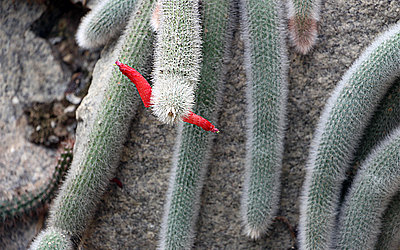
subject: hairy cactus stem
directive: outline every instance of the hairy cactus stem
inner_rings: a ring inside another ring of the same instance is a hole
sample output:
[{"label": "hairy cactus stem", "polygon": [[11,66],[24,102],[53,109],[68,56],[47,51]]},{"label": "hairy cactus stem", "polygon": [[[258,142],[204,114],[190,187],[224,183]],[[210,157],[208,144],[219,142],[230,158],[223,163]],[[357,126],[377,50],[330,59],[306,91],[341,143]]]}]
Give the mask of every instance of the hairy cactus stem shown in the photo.
[{"label": "hairy cactus stem", "polygon": [[[112,178],[119,162],[119,157],[124,141],[127,137],[130,121],[135,112],[139,100],[134,88],[125,77],[121,75],[117,68],[113,68],[111,74],[107,75],[108,79],[99,109],[89,131],[88,140],[80,149],[75,151],[74,160],[64,183],[50,210],[50,217],[48,223],[48,230],[54,230],[63,232],[73,239],[79,239],[83,234],[85,229],[90,222],[102,194]],[[150,16],[153,9],[153,1],[147,0],[139,0],[129,20],[127,28],[116,46],[117,50],[113,55],[122,58],[144,72],[149,60],[148,54],[151,54],[153,34],[149,22]],[[43,238],[37,238],[34,243],[39,246],[46,243],[39,243]]]},{"label": "hairy cactus stem", "polygon": [[329,99],[323,112],[311,145],[310,155],[308,160],[300,210],[299,236],[300,242],[300,249],[325,249],[331,246],[336,212],[338,208],[341,186],[346,176],[346,172],[354,155],[356,146],[361,138],[362,134],[380,101],[392,84],[395,78],[400,73],[400,24],[396,24],[377,38],[356,61],[345,74]]},{"label": "hairy cactus stem", "polygon": [[90,49],[97,48],[104,45],[109,41],[118,36],[125,26],[130,16],[134,9],[137,0],[103,0],[98,4],[83,18],[76,34],[76,39],[79,46],[83,48]]},{"label": "hairy cactus stem", "polygon": [[285,126],[288,64],[287,61],[287,52],[284,33],[281,1],[275,0],[262,1],[254,0],[240,0],[240,4],[242,31],[244,42],[246,78],[247,109],[247,133],[245,179],[241,207],[242,218],[246,233],[251,239],[256,239],[265,234],[277,211],[280,191],[280,177],[282,164],[284,132]]},{"label": "hairy cactus stem", "polygon": [[[211,133],[207,133],[190,124],[184,123],[178,129],[178,136],[176,140],[170,179],[167,194],[159,244],[159,249],[192,249],[195,236],[195,226],[199,212],[201,192],[205,176],[208,169],[207,165],[213,137]],[[211,0],[202,2],[202,29],[207,31],[202,33],[203,44],[202,57],[204,58],[201,70],[199,85],[195,93],[196,101],[193,110],[203,114],[208,117],[216,118],[220,103],[224,77],[226,72],[226,64],[230,52],[229,48],[233,37],[234,13],[235,0]]]},{"label": "hairy cactus stem", "polygon": [[302,54],[307,54],[315,43],[317,36],[317,23],[319,19],[319,12],[320,0],[290,0],[287,2],[288,6],[288,14],[289,36],[292,43],[297,51]]},{"label": "hairy cactus stem", "polygon": [[198,84],[200,75],[201,53],[201,32],[199,10],[199,0],[160,0],[158,3],[158,14],[159,26],[157,32],[155,49],[153,78],[154,82],[151,100],[153,105],[152,110],[155,115],[161,122],[169,124],[174,124],[183,117],[187,116],[192,108],[194,103],[194,93]]},{"label": "hairy cactus stem", "polygon": [[357,174],[343,205],[340,213],[338,230],[335,249],[373,249],[376,243],[380,229],[382,215],[393,196],[398,192],[400,185],[400,127],[385,139],[381,144],[374,148],[365,161],[361,165],[361,169]]}]

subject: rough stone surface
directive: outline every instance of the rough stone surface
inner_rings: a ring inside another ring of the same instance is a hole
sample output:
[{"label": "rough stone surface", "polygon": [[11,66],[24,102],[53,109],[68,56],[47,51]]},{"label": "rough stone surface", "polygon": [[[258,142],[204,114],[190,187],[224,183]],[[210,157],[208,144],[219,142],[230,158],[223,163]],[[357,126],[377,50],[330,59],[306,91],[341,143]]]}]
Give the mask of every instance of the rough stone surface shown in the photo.
[{"label": "rough stone surface", "polygon": [[[400,1],[391,1],[327,0],[322,2],[317,45],[308,56],[297,55],[293,48],[289,50],[290,67],[289,74],[288,119],[282,177],[282,193],[278,215],[286,218],[293,228],[297,228],[299,213],[299,197],[304,176],[304,169],[310,142],[321,111],[327,99],[345,71],[371,41],[375,37],[388,26],[398,21],[400,14]],[[84,243],[85,249],[153,249],[157,247],[158,236],[168,182],[172,151],[176,133],[174,128],[159,123],[148,109],[141,108],[133,121],[129,139],[125,145],[117,177],[123,184],[123,189],[112,184],[102,200]],[[230,64],[218,126],[222,132],[215,137],[207,176],[205,180],[194,248],[199,249],[290,249],[294,244],[288,226],[280,221],[275,222],[272,226],[269,234],[257,241],[252,241],[243,235],[239,210],[243,178],[243,169],[245,158],[245,102],[244,98],[245,78],[242,62],[242,46],[238,35]],[[91,102],[89,98],[95,98],[96,91],[90,91],[88,99],[79,110],[79,114],[84,124],[96,109],[95,101]],[[83,146],[85,124],[80,126],[79,139]],[[96,67],[102,67],[100,62]]]},{"label": "rough stone surface", "polygon": [[[27,140],[28,128],[26,118],[23,113],[24,108],[31,106],[33,102],[49,102],[63,97],[67,79],[65,71],[53,55],[50,46],[46,40],[39,38],[30,30],[30,26],[45,10],[44,6],[36,4],[30,4],[26,1],[0,1],[0,54],[0,178],[0,199],[9,199],[18,192],[22,193],[33,190],[52,174],[52,169],[56,163],[56,152],[31,143]],[[20,239],[24,238],[29,239],[35,234],[35,228],[31,225],[21,225],[20,230],[16,230],[14,234],[7,230],[8,236],[0,237],[0,248],[5,249],[10,246],[22,249],[26,247],[26,241]]]}]

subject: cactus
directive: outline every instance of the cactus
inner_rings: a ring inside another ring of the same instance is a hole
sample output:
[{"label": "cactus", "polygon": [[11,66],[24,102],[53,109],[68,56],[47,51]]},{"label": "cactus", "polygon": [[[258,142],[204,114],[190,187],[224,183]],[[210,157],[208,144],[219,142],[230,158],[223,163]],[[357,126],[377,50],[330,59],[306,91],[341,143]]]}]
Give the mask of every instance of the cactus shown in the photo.
[{"label": "cactus", "polygon": [[376,246],[377,250],[400,249],[400,194],[399,190],[390,203],[383,217],[382,222],[381,233],[378,239]]},{"label": "cactus", "polygon": [[60,155],[56,166],[51,178],[48,183],[47,183],[37,191],[27,194],[20,196],[15,197],[9,201],[5,200],[0,202],[0,221],[5,225],[10,224],[17,219],[33,213],[38,213],[45,205],[49,203],[54,196],[67,171],[68,170],[72,160],[72,150],[73,144],[67,143],[64,148]]},{"label": "cactus", "polygon": [[391,199],[399,189],[400,183],[400,128],[398,128],[384,141],[380,145],[373,149],[362,165],[360,170],[355,179],[343,205],[341,211],[337,236],[337,247],[334,249],[372,249],[376,242],[379,232],[383,213]]},{"label": "cactus", "polygon": [[30,249],[45,250],[66,250],[73,249],[73,243],[71,239],[68,235],[68,234],[58,229],[54,228],[49,228],[43,231],[37,236],[36,241],[31,244]]},{"label": "cactus", "polygon": [[80,47],[88,49],[96,48],[104,45],[109,41],[117,36],[125,26],[135,6],[136,0],[103,0],[92,9],[82,20],[77,32],[76,37],[77,42]]},{"label": "cactus", "polygon": [[280,1],[273,0],[267,1],[258,1],[242,0],[240,4],[242,29],[245,49],[245,65],[247,81],[248,115],[247,120],[248,128],[247,135],[245,180],[242,201],[242,217],[244,222],[246,234],[251,238],[256,239],[266,232],[278,207],[280,188],[280,177],[282,161],[286,106],[287,80],[288,67],[287,62],[287,54],[283,29],[283,19]]},{"label": "cactus", "polygon": [[[71,170],[68,174],[65,182],[50,211],[48,226],[52,229],[62,231],[73,239],[81,237],[93,214],[96,206],[107,185],[112,177],[118,164],[119,156],[124,141],[127,136],[130,120],[134,114],[139,98],[133,85],[115,67],[109,79],[101,105],[90,132],[87,144],[81,155],[75,158],[71,166]],[[133,65],[143,72],[151,52],[151,41],[153,37],[149,21],[154,1],[143,0],[138,2],[124,34],[117,45],[116,55]],[[34,243],[38,245],[43,243]]]},{"label": "cactus", "polygon": [[306,176],[304,184],[300,212],[299,233],[301,249],[326,249],[331,245],[335,216],[338,205],[341,185],[345,177],[345,173],[353,156],[357,143],[361,138],[362,132],[366,126],[379,102],[392,84],[395,76],[400,72],[400,24],[396,24],[377,38],[356,61],[346,73],[332,94],[323,112],[312,143],[306,171]]},{"label": "cactus", "polygon": [[[167,194],[167,198],[161,231],[161,239],[159,245],[161,249],[188,249],[192,247],[194,236],[194,226],[198,214],[200,194],[204,177],[207,171],[207,166],[208,152],[210,151],[212,135],[192,125],[186,123],[182,126],[179,126],[178,135],[175,148],[169,188]],[[207,117],[216,118],[221,91],[223,78],[225,71],[220,69],[225,67],[223,64],[226,57],[232,34],[232,21],[230,16],[233,1],[223,0],[211,0],[203,2],[202,7],[203,20],[202,18],[203,30],[208,30],[202,34],[203,42],[203,54],[204,62],[201,68],[201,77],[198,89],[196,91],[196,103],[194,107],[195,111]]]},{"label": "cactus", "polygon": [[317,23],[319,19],[319,12],[320,0],[288,0],[288,14],[289,36],[292,43],[297,51],[302,54],[307,54],[315,43],[317,36]]},{"label": "cactus", "polygon": [[175,123],[183,117],[188,115],[194,103],[194,92],[198,84],[200,75],[201,53],[201,32],[198,0],[176,0],[162,1],[158,1],[159,15],[159,26],[156,38],[153,78],[154,76],[154,85],[151,99],[153,112],[160,121],[164,123],[171,124]]}]

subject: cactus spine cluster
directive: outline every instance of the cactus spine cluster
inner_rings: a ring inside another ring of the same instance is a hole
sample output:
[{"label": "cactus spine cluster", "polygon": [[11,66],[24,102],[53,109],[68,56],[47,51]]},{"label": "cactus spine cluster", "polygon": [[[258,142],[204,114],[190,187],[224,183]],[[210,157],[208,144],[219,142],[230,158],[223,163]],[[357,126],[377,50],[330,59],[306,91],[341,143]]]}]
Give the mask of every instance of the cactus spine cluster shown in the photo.
[{"label": "cactus spine cluster", "polygon": [[310,51],[313,45],[315,44],[317,36],[317,23],[319,19],[319,10],[320,0],[289,0],[288,2],[289,36],[291,41],[295,48],[299,53],[306,54]]},{"label": "cactus spine cluster", "polygon": [[242,217],[244,222],[246,234],[251,238],[256,239],[266,232],[278,207],[280,188],[280,177],[282,162],[286,106],[287,82],[287,53],[283,28],[282,7],[280,1],[274,0],[264,1],[240,0],[241,20],[245,52],[245,65],[247,81],[248,120],[245,180],[242,201]]},{"label": "cactus spine cluster", "polygon": [[199,8],[199,0],[160,0],[158,3],[158,12],[159,27],[157,31],[154,61],[154,73],[153,71],[154,82],[152,96],[152,109],[157,118],[163,123],[172,124],[184,117],[188,115],[194,103],[194,92],[199,82],[201,61],[201,32]]},{"label": "cactus spine cluster", "polygon": [[362,165],[360,170],[355,179],[343,205],[341,211],[337,236],[337,245],[335,249],[372,249],[376,242],[379,232],[383,213],[391,199],[399,189],[400,183],[400,128],[398,128],[383,142],[378,147],[374,148]]},{"label": "cactus spine cluster", "polygon": [[[77,155],[72,163],[70,171],[50,211],[50,216],[48,224],[49,231],[63,232],[72,238],[79,238],[90,221],[100,198],[113,175],[118,164],[119,156],[124,141],[127,136],[130,120],[135,111],[139,97],[132,83],[120,73],[115,66],[109,79],[101,105],[90,132],[87,145],[81,155]],[[145,71],[148,56],[151,52],[151,41],[153,37],[149,21],[154,1],[144,0],[139,0],[124,34],[119,41],[115,55],[134,66],[141,71]],[[49,237],[41,237],[36,240],[35,246],[44,245],[39,241]]]},{"label": "cactus spine cluster", "polygon": [[345,173],[349,166],[358,142],[361,138],[362,133],[378,104],[393,82],[395,76],[399,74],[400,66],[400,24],[396,24],[381,35],[366,50],[345,74],[328,101],[317,128],[311,147],[310,154],[306,170],[306,178],[304,184],[300,214],[299,233],[301,249],[325,249],[331,246],[336,211],[338,207],[341,184],[345,177]]},{"label": "cactus spine cluster", "polygon": [[96,48],[104,45],[109,41],[117,36],[125,26],[135,6],[136,0],[103,0],[94,7],[82,20],[77,32],[76,37],[77,42],[80,47],[88,49]]},{"label": "cactus spine cluster", "polygon": [[[200,195],[205,174],[207,170],[207,163],[208,155],[211,145],[212,134],[190,124],[185,123],[179,128],[170,181],[161,232],[160,249],[188,249],[192,247],[194,236],[194,227],[198,213]],[[220,70],[224,68],[224,61],[232,34],[232,21],[229,17],[231,13],[232,1],[228,0],[211,0],[203,2],[202,7],[202,18],[203,30],[208,30],[202,34],[203,44],[203,56],[204,60],[201,69],[201,73],[200,82],[195,94],[196,98],[196,103],[194,106],[194,111],[208,118],[215,119],[218,108],[219,99],[225,70]]]},{"label": "cactus spine cluster", "polygon": [[31,249],[46,250],[66,250],[73,249],[73,244],[71,239],[69,235],[65,232],[56,228],[54,228],[50,227],[39,234],[36,239],[31,245]]},{"label": "cactus spine cluster", "polygon": [[39,211],[44,205],[49,203],[54,196],[60,184],[63,180],[66,173],[70,166],[72,159],[72,145],[66,145],[60,155],[56,166],[51,178],[47,184],[37,191],[34,191],[34,193],[23,195],[20,197],[16,197],[8,202],[8,200],[0,201],[0,222],[7,224],[12,223],[14,220],[22,217]]}]

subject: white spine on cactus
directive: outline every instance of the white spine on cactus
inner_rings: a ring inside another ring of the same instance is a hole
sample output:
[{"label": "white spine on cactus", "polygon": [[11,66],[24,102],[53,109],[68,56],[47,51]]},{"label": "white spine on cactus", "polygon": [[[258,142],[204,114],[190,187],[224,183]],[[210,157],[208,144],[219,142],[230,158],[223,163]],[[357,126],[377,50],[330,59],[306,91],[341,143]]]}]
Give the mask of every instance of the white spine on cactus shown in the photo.
[{"label": "white spine on cactus", "polygon": [[341,185],[345,178],[345,171],[349,168],[349,164],[353,157],[354,152],[362,133],[378,104],[391,85],[395,78],[400,72],[400,23],[393,26],[377,38],[355,62],[346,73],[328,100],[318,125],[311,145],[310,154],[306,168],[306,174],[300,208],[299,235],[300,249],[327,249],[331,244],[335,218],[338,205]]},{"label": "white spine on cactus", "polygon": [[158,12],[159,25],[156,38],[154,72],[153,74],[154,80],[153,90],[151,99],[153,112],[162,123],[173,124],[189,113],[193,106],[194,102],[194,92],[198,84],[200,75],[201,53],[201,31],[198,0],[159,0]]},{"label": "white spine on cactus", "polygon": [[246,234],[251,238],[256,239],[265,234],[277,211],[280,191],[280,177],[282,164],[284,132],[285,128],[286,113],[287,77],[288,69],[281,1],[273,0],[266,1],[250,0],[241,0],[240,5],[242,30],[245,52],[246,83],[247,111],[247,122],[246,165],[245,180],[241,205],[241,212]]},{"label": "white spine on cactus", "polygon": [[374,249],[380,230],[382,216],[391,199],[399,189],[400,185],[400,128],[398,128],[385,140],[379,145],[373,149],[362,165],[354,180],[340,212],[338,231],[336,234],[337,239],[335,249]]},{"label": "white spine on cactus", "polygon": [[77,32],[76,37],[77,42],[80,47],[88,49],[96,48],[105,45],[110,40],[118,35],[123,29],[132,13],[137,0],[103,0],[92,9],[82,20]]},{"label": "white spine on cactus", "polygon": [[399,190],[390,203],[384,215],[382,223],[382,227],[381,233],[378,239],[378,243],[376,245],[377,250],[400,249],[400,192]]},{"label": "white spine on cactus", "polygon": [[56,228],[50,227],[40,233],[35,239],[35,240],[31,245],[29,249],[32,250],[54,250],[52,249],[61,250],[71,250],[73,249],[73,245],[70,236],[69,236],[63,231]]}]

